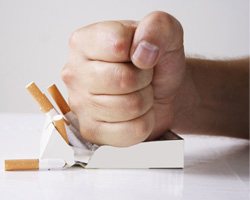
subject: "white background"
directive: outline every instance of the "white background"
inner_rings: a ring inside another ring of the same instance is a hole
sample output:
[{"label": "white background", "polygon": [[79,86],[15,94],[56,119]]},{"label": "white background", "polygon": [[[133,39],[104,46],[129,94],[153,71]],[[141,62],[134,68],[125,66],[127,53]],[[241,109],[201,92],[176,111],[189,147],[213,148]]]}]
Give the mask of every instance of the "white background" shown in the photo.
[{"label": "white background", "polygon": [[107,0],[99,1],[93,0],[89,1],[79,0],[42,0],[38,1],[32,0],[0,0],[0,98],[0,112],[39,112],[37,106],[27,93],[24,88],[27,83],[33,80],[43,89],[52,83],[56,83],[67,97],[66,90],[60,78],[60,71],[66,60],[67,56],[67,48],[68,38],[72,31],[81,26],[98,21],[116,19],[130,19],[139,20],[148,13],[155,10],[162,10],[168,12],[176,17],[182,23],[185,33],[185,49],[188,54],[196,54],[211,58],[223,58],[244,56],[249,54],[249,0],[211,0],[207,1],[195,0],[184,1],[178,0],[136,0],[129,0],[123,1]]}]

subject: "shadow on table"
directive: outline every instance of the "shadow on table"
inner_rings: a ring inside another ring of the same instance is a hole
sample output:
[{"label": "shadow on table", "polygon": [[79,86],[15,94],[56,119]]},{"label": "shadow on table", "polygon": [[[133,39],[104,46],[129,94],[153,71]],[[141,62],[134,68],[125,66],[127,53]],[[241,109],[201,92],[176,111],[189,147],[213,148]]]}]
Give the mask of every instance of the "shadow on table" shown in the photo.
[{"label": "shadow on table", "polygon": [[229,149],[231,148],[222,149],[224,150],[216,153],[212,152],[204,153],[202,157],[195,155],[188,155],[185,159],[185,166],[184,171],[189,174],[207,176],[205,175],[214,176],[232,176],[232,174],[238,176],[241,180],[245,182],[249,182],[249,144],[245,144],[247,145],[243,145]]}]

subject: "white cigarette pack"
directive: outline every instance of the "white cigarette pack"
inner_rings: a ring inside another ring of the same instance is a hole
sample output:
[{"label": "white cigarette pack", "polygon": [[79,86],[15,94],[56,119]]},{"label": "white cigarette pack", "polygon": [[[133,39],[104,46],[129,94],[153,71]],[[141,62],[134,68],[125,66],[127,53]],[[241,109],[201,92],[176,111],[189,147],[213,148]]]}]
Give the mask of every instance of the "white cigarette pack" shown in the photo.
[{"label": "white cigarette pack", "polygon": [[[128,147],[114,147],[105,145],[101,146],[94,145],[90,149],[88,145],[76,146],[68,145],[57,131],[52,122],[48,119],[45,125],[41,140],[40,151],[40,159],[61,159],[65,160],[65,168],[75,165],[79,165],[85,168],[184,168],[184,140],[179,136],[171,132],[166,132],[158,141],[150,141],[144,142]],[[70,133],[70,130],[66,131]]]},{"label": "white cigarette pack", "polygon": [[85,168],[184,168],[184,140],[180,137],[172,132],[166,132],[160,140],[154,141],[143,142],[129,147],[122,147],[102,146],[98,148],[90,158]]}]

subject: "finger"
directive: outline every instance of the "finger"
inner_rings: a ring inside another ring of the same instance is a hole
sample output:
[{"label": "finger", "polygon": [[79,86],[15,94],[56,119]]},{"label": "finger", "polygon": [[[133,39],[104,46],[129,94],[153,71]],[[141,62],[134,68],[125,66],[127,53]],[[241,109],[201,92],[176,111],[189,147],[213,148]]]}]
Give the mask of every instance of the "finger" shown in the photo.
[{"label": "finger", "polygon": [[163,12],[154,12],[148,15],[139,23],[134,36],[133,43],[131,49],[131,58],[134,64],[138,67],[142,69],[146,69],[151,68],[156,65],[161,57],[165,54],[176,50],[182,48],[183,44],[183,31],[181,26],[179,22],[175,18],[168,14]]},{"label": "finger", "polygon": [[[122,122],[113,123],[103,122],[99,122],[89,121],[87,122],[88,126],[81,126],[81,134],[83,138],[93,143],[101,145],[103,144],[108,145],[124,147],[133,145],[143,141],[147,139],[147,138],[151,133],[153,129],[154,125],[154,114],[153,109],[151,109],[142,116],[133,120]],[[86,117],[78,115],[80,120],[84,120]],[[80,118],[83,117],[83,119]]]},{"label": "finger", "polygon": [[123,95],[90,95],[87,101],[86,106],[84,110],[87,112],[90,117],[98,121],[113,122],[118,122],[131,120],[139,117],[145,114],[153,105],[153,92],[151,85],[139,91]]},{"label": "finger", "polygon": [[[111,63],[99,61],[86,61],[79,63],[74,64],[76,59],[73,59],[70,64],[67,64],[62,73],[62,78],[67,85],[76,90],[78,89],[81,90],[84,88],[90,93],[95,94],[124,94],[131,93],[146,87],[151,83],[153,74],[153,69],[145,70],[141,70],[136,67],[131,63]],[[73,67],[78,64],[80,66]]]},{"label": "finger", "polygon": [[70,48],[79,52],[84,56],[89,59],[94,60],[99,60],[111,62],[123,62],[130,61],[130,49],[135,29],[135,22],[131,21],[105,21],[107,22],[96,23],[79,29],[72,34],[70,40],[69,44]]}]

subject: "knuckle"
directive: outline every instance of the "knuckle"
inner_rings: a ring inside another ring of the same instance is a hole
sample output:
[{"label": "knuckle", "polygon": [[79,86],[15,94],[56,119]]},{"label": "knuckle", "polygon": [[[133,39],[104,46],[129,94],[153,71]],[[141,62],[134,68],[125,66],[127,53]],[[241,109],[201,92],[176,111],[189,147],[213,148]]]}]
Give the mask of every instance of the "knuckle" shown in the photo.
[{"label": "knuckle", "polygon": [[111,49],[114,53],[119,54],[121,54],[125,52],[126,42],[124,39],[124,38],[121,37],[121,35],[114,35],[113,37],[112,46],[111,44]]},{"label": "knuckle", "polygon": [[72,48],[76,48],[77,44],[79,41],[79,30],[75,30],[70,36],[69,38],[69,42],[67,43],[69,43],[69,47]]},{"label": "knuckle", "polygon": [[145,140],[150,134],[152,131],[152,123],[151,121],[146,119],[145,117],[140,117],[142,118],[138,118],[135,126],[134,137],[135,135],[136,140],[140,142]]},{"label": "knuckle", "polygon": [[181,24],[176,18],[169,14],[165,12],[161,11],[154,11],[156,12],[152,12],[150,16],[152,21],[157,22],[167,29],[170,30],[176,34],[180,35],[180,37],[183,37],[183,29]]},{"label": "knuckle", "polygon": [[150,15],[152,21],[156,21],[160,23],[161,24],[171,24],[169,25],[173,24],[174,20],[175,21],[177,20],[171,15],[165,12],[161,11],[154,11],[156,12],[152,12]]},{"label": "knuckle", "polygon": [[130,91],[134,89],[136,87],[137,83],[137,78],[136,73],[135,73],[127,68],[123,68],[118,66],[119,67],[115,67],[114,72],[114,76],[117,84],[122,91]]},{"label": "knuckle", "polygon": [[140,116],[149,110],[153,105],[154,100],[153,97],[153,90],[151,85],[150,85],[144,89],[133,93],[128,96],[128,99],[126,99],[127,105],[126,107],[125,105],[125,109],[127,108],[133,116]]},{"label": "knuckle", "polygon": [[139,92],[137,92],[134,94],[129,96],[129,97],[127,101],[127,102],[130,112],[134,113],[133,114],[138,116],[139,115],[143,112],[144,108],[144,100]]},{"label": "knuckle", "polygon": [[72,111],[76,113],[78,112],[76,111],[79,111],[83,103],[82,99],[81,98],[77,96],[78,97],[74,96],[69,96],[68,99],[69,105]]},{"label": "knuckle", "polygon": [[115,27],[112,31],[111,35],[112,39],[111,46],[111,50],[114,54],[115,55],[125,57],[123,58],[128,57],[129,53],[129,46],[131,38],[129,35],[128,29],[122,24],[117,22],[116,24],[115,22]]},{"label": "knuckle", "polygon": [[70,85],[71,84],[73,79],[74,79],[75,75],[74,71],[66,64],[62,70],[61,73],[61,77],[64,82],[66,85]]}]

